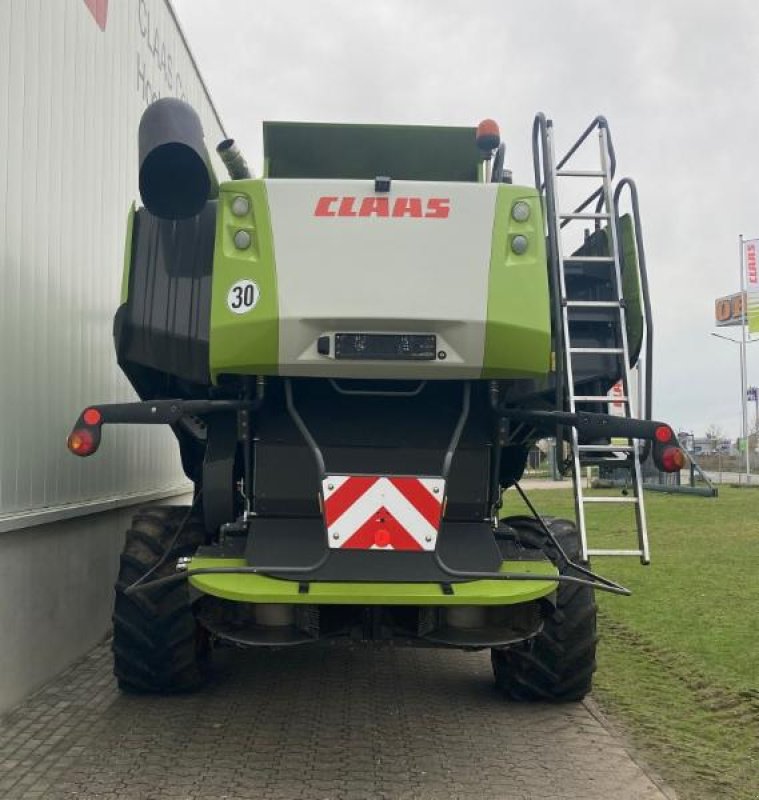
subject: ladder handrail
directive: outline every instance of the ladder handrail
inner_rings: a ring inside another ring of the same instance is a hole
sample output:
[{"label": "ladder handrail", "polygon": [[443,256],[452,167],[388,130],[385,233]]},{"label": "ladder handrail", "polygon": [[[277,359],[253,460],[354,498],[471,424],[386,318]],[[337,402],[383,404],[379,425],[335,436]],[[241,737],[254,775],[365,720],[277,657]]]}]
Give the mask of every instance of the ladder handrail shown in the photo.
[{"label": "ladder handrail", "polygon": [[[542,193],[547,183],[547,167],[545,163],[545,155],[547,152],[547,129],[549,122],[543,112],[538,112],[534,118],[532,134],[533,164],[535,183],[536,188],[541,192],[541,201],[542,199]],[[542,172],[542,183],[541,180],[541,166],[543,167]]]},{"label": "ladder handrail", "polygon": [[[595,129],[606,128],[606,143],[608,150],[610,179],[613,180],[616,174],[616,155],[609,124],[604,116],[598,115],[587,127],[565,155],[558,163],[556,167],[557,172],[563,167],[577,151]],[[591,204],[597,198],[597,211],[603,206],[604,200],[603,185],[587,197],[583,202],[574,209],[573,213],[580,213]],[[562,228],[570,221],[566,220],[560,224]]]},{"label": "ladder handrail", "polygon": [[[597,115],[563,157],[558,162],[555,167],[556,172],[567,164],[569,160],[595,129],[606,128],[607,134],[606,140],[609,152],[609,165],[612,179],[616,173],[616,154],[608,122],[603,115]],[[545,187],[545,182],[540,182],[540,162],[537,144],[538,133],[540,133],[543,153],[546,153],[547,139],[547,128],[553,125],[552,120],[548,120],[543,112],[538,112],[534,118],[533,127],[533,163],[535,175],[535,185],[542,191]],[[584,203],[586,205],[603,190],[598,190]]]},{"label": "ladder handrail", "polygon": [[[635,241],[638,258],[640,291],[643,303],[646,332],[645,388],[644,401],[644,408],[640,410],[642,419],[652,419],[652,371],[653,349],[653,322],[644,245],[642,235],[642,228],[639,209],[639,201],[637,187],[633,179],[626,177],[619,181],[615,190],[613,198],[615,222],[619,231],[620,222],[619,207],[620,195],[625,188],[629,188],[634,226]],[[645,460],[650,444],[646,444],[641,460]]]},{"label": "ladder handrail", "polygon": [[[622,365],[623,393],[630,398],[631,388],[629,354],[629,342],[627,334],[627,314],[624,301],[621,256],[621,240],[619,227],[614,223],[609,225],[611,251],[614,259],[614,274],[617,294],[620,304],[619,316],[620,324],[620,338],[623,352]],[[633,453],[631,474],[634,497],[638,537],[639,555],[643,564],[650,562],[648,536],[643,493],[641,464],[639,453]],[[599,126],[600,152],[602,167],[604,174],[602,191],[607,212],[613,220],[615,214],[613,185],[610,164],[610,147],[608,142],[609,134],[608,126],[604,127]],[[575,452],[575,464],[579,467],[579,455]],[[587,553],[587,545],[584,541],[584,553]],[[630,444],[638,447],[632,438]],[[628,413],[632,410],[628,404]]]},{"label": "ladder handrail", "polygon": [[590,134],[597,128],[607,128],[607,141],[610,159],[609,164],[611,176],[613,177],[616,171],[616,157],[614,148],[611,139],[608,122],[603,115],[596,116],[566,153],[563,158],[559,160],[556,166],[557,171],[563,168],[569,160],[579,148],[587,139]]},{"label": "ladder handrail", "polygon": [[[550,153],[548,142],[548,128],[552,126],[552,121],[547,119],[543,112],[538,112],[534,118],[532,136],[535,185],[538,190],[543,208],[548,240],[548,255],[550,276],[553,287],[553,329],[555,340],[554,364],[556,377],[555,388],[555,408],[560,411],[565,410],[564,393],[564,348],[560,280],[558,232],[554,229],[555,211],[555,199],[549,161]],[[563,438],[561,428],[557,428],[557,440]]]}]

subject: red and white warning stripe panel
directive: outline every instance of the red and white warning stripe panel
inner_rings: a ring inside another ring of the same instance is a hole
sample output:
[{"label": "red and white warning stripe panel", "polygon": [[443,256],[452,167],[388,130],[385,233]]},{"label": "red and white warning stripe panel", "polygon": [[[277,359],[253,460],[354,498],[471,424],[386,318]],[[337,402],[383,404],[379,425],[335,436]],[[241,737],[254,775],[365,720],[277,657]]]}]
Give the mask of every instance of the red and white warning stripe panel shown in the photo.
[{"label": "red and white warning stripe panel", "polygon": [[322,485],[324,518],[327,529],[330,548],[398,550],[405,551],[433,551],[436,545],[445,494],[445,480],[441,478],[423,478],[404,476],[367,476],[331,475],[324,479]]}]

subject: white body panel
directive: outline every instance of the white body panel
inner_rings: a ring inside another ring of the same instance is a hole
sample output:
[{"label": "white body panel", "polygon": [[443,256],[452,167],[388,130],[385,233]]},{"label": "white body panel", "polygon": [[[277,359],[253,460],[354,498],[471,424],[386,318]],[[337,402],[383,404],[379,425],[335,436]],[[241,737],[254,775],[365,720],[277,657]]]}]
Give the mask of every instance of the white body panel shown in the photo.
[{"label": "white body panel", "polygon": [[160,96],[183,95],[200,113],[211,148],[224,135],[168,3],[163,0],[127,0],[90,6],[108,9],[101,25],[83,0],[2,0],[0,8],[0,248],[0,531],[96,510],[186,486],[174,437],[168,429],[114,426],[106,431],[100,452],[90,459],[77,459],[67,452],[65,438],[81,410],[89,403],[123,401],[135,397],[115,361],[111,322],[119,303],[127,213],[130,203],[137,198],[137,134],[139,119],[148,102]]},{"label": "white body panel", "polygon": [[[347,377],[479,377],[482,371],[496,185],[394,181],[388,195],[375,194],[373,181],[270,180],[266,182],[272,223],[279,298],[279,362],[281,374]],[[317,353],[317,338],[337,332],[436,334],[445,358],[428,361],[393,362],[340,360]],[[325,206],[334,216],[315,216],[320,197],[357,198],[349,207],[358,213],[363,198],[387,197],[391,208],[399,197],[419,198],[425,211],[431,198],[447,198],[449,211],[447,217],[339,216],[339,199]]]}]

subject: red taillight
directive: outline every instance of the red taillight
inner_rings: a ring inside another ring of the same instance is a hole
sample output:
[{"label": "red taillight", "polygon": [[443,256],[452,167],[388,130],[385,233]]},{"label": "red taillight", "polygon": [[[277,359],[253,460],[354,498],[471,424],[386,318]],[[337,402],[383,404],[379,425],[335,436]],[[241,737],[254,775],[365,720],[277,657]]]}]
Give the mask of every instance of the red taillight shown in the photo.
[{"label": "red taillight", "polygon": [[96,437],[93,432],[86,428],[77,428],[69,436],[67,442],[68,449],[74,454],[82,457],[91,455],[97,450],[98,442]]},{"label": "red taillight", "polygon": [[685,465],[685,456],[682,450],[677,447],[667,447],[663,452],[661,458],[661,467],[666,472],[675,472],[681,470]]},{"label": "red taillight", "polygon": [[97,409],[93,408],[88,408],[83,412],[82,418],[86,425],[91,426],[99,425],[102,420],[102,416],[101,412]]},{"label": "red taillight", "polygon": [[664,444],[670,441],[673,437],[673,433],[670,427],[665,425],[661,425],[655,429],[655,437],[657,441]]}]

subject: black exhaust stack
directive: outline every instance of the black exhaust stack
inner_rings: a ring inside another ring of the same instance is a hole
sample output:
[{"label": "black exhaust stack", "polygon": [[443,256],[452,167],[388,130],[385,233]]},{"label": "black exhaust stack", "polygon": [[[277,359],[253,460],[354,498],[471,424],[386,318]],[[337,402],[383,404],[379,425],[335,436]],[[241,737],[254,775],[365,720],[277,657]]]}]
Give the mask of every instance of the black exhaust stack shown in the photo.
[{"label": "black exhaust stack", "polygon": [[139,190],[144,205],[152,215],[163,219],[174,220],[189,218],[199,214],[209,197],[216,195],[217,186],[205,145],[201,122],[195,110],[188,104],[175,98],[163,98],[151,104],[143,113],[139,127]]}]

